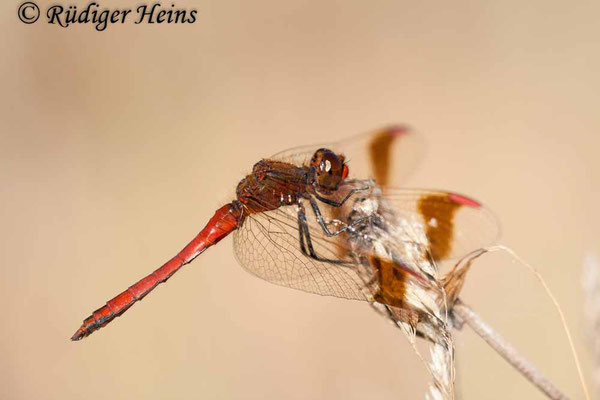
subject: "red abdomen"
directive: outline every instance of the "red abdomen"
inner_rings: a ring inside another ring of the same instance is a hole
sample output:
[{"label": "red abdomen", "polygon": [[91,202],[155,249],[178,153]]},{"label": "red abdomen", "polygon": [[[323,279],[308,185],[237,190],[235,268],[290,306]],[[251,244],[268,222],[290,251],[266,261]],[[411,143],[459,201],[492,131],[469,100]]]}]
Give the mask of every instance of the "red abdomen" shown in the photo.
[{"label": "red abdomen", "polygon": [[84,320],[82,325],[70,339],[79,340],[104,326],[123,313],[136,302],[140,300],[154,289],[159,284],[164,282],[183,266],[191,261],[209,247],[222,239],[238,227],[242,219],[241,207],[237,201],[219,208],[206,226],[190,243],[173,258],[149,275],[139,281],[108,302],[104,306],[93,312],[91,316]]}]

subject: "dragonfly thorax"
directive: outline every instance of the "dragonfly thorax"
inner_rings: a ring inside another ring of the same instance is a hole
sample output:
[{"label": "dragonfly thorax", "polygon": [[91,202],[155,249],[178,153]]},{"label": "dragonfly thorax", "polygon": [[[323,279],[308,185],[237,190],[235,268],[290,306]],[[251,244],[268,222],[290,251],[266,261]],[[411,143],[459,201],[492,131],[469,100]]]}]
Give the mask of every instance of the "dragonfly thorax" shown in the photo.
[{"label": "dragonfly thorax", "polygon": [[307,196],[309,183],[309,171],[307,167],[299,167],[289,163],[278,161],[263,159],[254,165],[252,173],[246,176],[238,185],[236,191],[237,197],[249,214],[273,210],[283,206],[297,204],[300,199]]}]

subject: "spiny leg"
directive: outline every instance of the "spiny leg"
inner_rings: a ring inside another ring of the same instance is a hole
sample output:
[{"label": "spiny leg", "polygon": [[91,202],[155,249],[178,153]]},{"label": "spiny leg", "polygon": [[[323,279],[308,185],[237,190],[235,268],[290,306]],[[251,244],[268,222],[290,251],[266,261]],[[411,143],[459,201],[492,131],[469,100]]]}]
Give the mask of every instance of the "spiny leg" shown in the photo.
[{"label": "spiny leg", "polygon": [[395,316],[390,307],[384,304],[373,302],[371,302],[370,305],[378,314],[390,320],[394,326],[400,329],[401,328],[398,324],[398,322],[408,323],[414,330],[416,336],[420,338],[428,341],[435,344],[439,342],[427,335],[416,326],[412,326],[409,322],[399,320],[396,315]]},{"label": "spiny leg", "polygon": [[348,261],[328,259],[320,257],[315,253],[310,234],[309,227],[306,218],[304,207],[300,203],[298,206],[298,217],[299,231],[300,243],[301,251],[307,256],[313,259],[321,262],[325,262],[333,264],[354,264]]},{"label": "spiny leg", "polygon": [[[313,247],[308,230],[308,226],[305,213],[304,207],[300,204],[298,206],[298,215],[299,235],[301,250],[304,254],[312,258],[317,258],[316,254]],[[304,242],[306,237],[306,243]]]},{"label": "spiny leg", "polygon": [[319,195],[317,191],[316,190],[312,190],[312,195],[320,201],[326,204],[336,207],[340,207],[353,195],[358,192],[367,190],[369,189],[369,185],[366,186],[362,188],[357,188],[350,190],[342,200],[338,202],[334,200],[328,199]]},{"label": "spiny leg", "polygon": [[358,218],[358,219],[338,230],[332,233],[327,226],[327,222],[324,219],[321,212],[319,207],[314,199],[310,197],[310,203],[318,222],[322,229],[328,237],[336,236],[352,228],[362,222],[370,218],[370,216]]}]

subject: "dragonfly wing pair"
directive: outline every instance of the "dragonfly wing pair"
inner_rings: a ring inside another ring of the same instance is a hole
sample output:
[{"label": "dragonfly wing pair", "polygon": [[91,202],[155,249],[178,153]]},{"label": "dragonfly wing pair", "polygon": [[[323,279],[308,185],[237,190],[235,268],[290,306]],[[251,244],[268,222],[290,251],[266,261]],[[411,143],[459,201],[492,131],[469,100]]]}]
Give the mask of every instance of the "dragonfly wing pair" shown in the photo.
[{"label": "dragonfly wing pair", "polygon": [[407,126],[401,125],[392,125],[377,130],[359,134],[344,140],[336,142],[323,143],[293,148],[273,155],[272,159],[288,162],[297,165],[307,165],[316,150],[320,148],[326,148],[344,156],[353,176],[363,179],[372,178],[382,187],[402,183],[413,171],[426,152],[426,143],[423,137]]}]

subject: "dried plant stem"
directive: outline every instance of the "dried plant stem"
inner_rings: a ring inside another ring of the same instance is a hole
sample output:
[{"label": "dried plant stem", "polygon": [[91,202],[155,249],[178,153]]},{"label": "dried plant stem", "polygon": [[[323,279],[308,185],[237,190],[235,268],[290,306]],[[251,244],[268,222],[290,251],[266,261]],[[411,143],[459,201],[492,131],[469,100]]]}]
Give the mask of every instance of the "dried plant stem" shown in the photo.
[{"label": "dried plant stem", "polygon": [[568,400],[569,398],[563,393],[550,381],[542,375],[540,371],[521,355],[518,351],[496,332],[477,314],[473,310],[458,299],[454,304],[453,311],[464,322],[468,325],[485,341],[499,354],[527,379],[536,386],[549,398],[555,400]]}]

